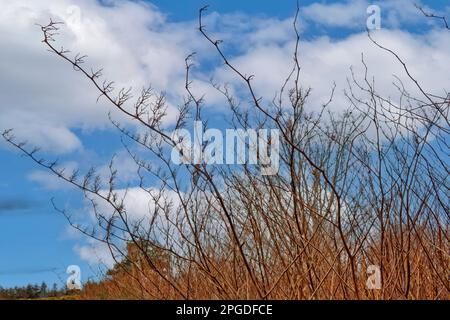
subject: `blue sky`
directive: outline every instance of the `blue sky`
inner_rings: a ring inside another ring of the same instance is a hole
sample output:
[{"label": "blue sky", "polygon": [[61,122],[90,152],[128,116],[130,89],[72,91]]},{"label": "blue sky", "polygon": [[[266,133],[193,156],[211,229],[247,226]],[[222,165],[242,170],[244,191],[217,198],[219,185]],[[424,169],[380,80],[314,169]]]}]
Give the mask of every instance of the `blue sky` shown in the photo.
[{"label": "blue sky", "polygon": [[[130,1],[58,0],[16,1],[0,0],[0,38],[7,45],[0,54],[0,130],[14,128],[17,136],[43,148],[43,156],[58,159],[67,167],[86,169],[90,164],[104,169],[112,154],[117,154],[120,171],[120,186],[137,185],[132,174],[133,165],[121,148],[120,136],[108,124],[107,112],[111,109],[103,100],[95,104],[97,95],[90,85],[61,61],[47,53],[41,43],[39,31],[34,24],[55,17],[67,23],[59,39],[73,49],[88,54],[94,66],[102,65],[109,77],[137,87],[150,81],[158,90],[168,91],[168,102],[174,107],[183,96],[183,58],[193,50],[199,53],[194,76],[196,93],[206,93],[207,105],[206,111],[213,123],[220,123],[226,113],[221,99],[208,83],[210,75],[222,83],[229,83],[239,95],[239,84],[219,63],[213,51],[195,29],[198,9],[208,2],[210,6],[207,22],[211,31],[220,35],[227,44],[227,49],[234,61],[256,75],[256,86],[260,92],[274,93],[289,68],[293,37],[291,23],[296,5],[294,1],[247,0],[243,1],[149,1],[152,6]],[[53,178],[1,140],[0,150],[0,287],[43,282],[64,284],[66,267],[75,263],[81,267],[83,281],[95,276],[105,250],[70,229],[66,219],[53,209],[50,199],[54,198],[57,204],[81,217],[89,211],[81,193]],[[343,86],[350,65],[357,64],[361,52],[365,53],[382,91],[392,95],[392,73],[402,76],[402,72],[388,57],[371,47],[364,34],[367,6],[373,2],[361,0],[343,1],[301,1],[301,29],[304,49],[305,83],[313,87],[312,108],[326,97],[333,82]],[[423,19],[413,6],[414,1],[382,1],[381,7],[382,27],[377,36],[387,44],[398,47],[401,53],[414,65],[413,72],[422,77],[427,88],[438,91],[449,87],[449,37],[442,33],[438,23]],[[421,1],[426,7],[449,15],[450,7],[446,0]],[[443,72],[432,77],[426,72],[429,67]],[[336,111],[343,110],[344,102],[337,96]],[[131,122],[113,113],[131,127]]]}]

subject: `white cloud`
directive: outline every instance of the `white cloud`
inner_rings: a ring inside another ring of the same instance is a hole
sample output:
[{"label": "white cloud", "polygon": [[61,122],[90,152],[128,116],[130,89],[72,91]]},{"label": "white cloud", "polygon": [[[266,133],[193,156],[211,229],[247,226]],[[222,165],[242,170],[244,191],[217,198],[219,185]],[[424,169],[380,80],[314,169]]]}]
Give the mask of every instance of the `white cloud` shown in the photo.
[{"label": "white cloud", "polygon": [[[136,226],[138,222],[144,229],[153,217],[154,210],[158,206],[164,207],[171,203],[170,211],[167,211],[173,220],[174,218],[174,212],[180,203],[178,195],[172,191],[168,191],[164,192],[163,196],[156,201],[152,196],[158,198],[159,191],[154,188],[149,188],[148,192],[138,187],[124,189],[117,189],[116,192],[118,199],[124,199],[124,207],[126,214],[126,218],[130,227]],[[93,239],[94,238],[85,237],[87,241],[87,245],[76,245],[75,250],[82,260],[95,264],[103,264],[110,267],[114,264],[114,260],[111,255],[109,248],[106,244]],[[93,222],[95,226],[96,220],[92,207],[87,202],[84,212],[89,212],[90,216],[79,214],[77,224],[84,227],[88,226]],[[164,210],[160,210],[154,222],[154,228],[152,236],[156,237],[160,236],[161,230],[157,229],[167,227],[168,223]],[[96,211],[106,217],[111,217],[114,211],[110,204],[102,200],[98,200]],[[124,250],[125,244],[121,241],[115,239],[111,239],[120,250]],[[122,257],[122,253],[116,252],[116,259],[120,260]],[[100,194],[107,194],[107,190],[102,190]],[[129,238],[128,233],[123,237]]]},{"label": "white cloud", "polygon": [[[139,221],[143,219],[148,222],[157,208],[159,213],[159,218],[165,219],[164,217],[165,211],[160,209],[171,203],[172,207],[171,209],[177,208],[180,203],[178,195],[173,191],[164,191],[161,195],[159,190],[155,188],[148,188],[145,190],[139,187],[131,187],[127,189],[119,189],[115,190],[118,199],[124,199],[123,203],[127,218],[132,223]],[[112,207],[106,201],[99,200],[98,205],[98,211],[106,216],[111,216],[113,212]],[[106,195],[108,191],[104,190],[99,193]]]},{"label": "white cloud", "polygon": [[[350,106],[343,93],[347,86],[347,79],[351,75],[349,69],[352,65],[357,78],[361,80],[364,73],[361,57],[362,52],[368,66],[370,80],[374,76],[377,92],[386,97],[392,97],[394,104],[400,95],[392,83],[395,75],[402,79],[407,89],[413,94],[419,94],[417,89],[407,76],[401,64],[390,54],[378,48],[370,41],[365,33],[357,33],[340,40],[334,40],[327,37],[323,37],[307,41],[302,41],[301,46],[300,57],[302,68],[300,80],[303,86],[312,88],[312,93],[307,105],[311,110],[318,110],[322,104],[328,100],[333,83],[337,85],[334,101],[330,107],[335,111],[343,111]],[[415,35],[399,30],[380,30],[372,35],[380,43],[398,53],[407,64],[412,75],[418,79],[426,91],[444,96],[444,89],[450,87],[450,63],[450,32],[441,29],[431,31],[424,35]],[[279,46],[269,45],[256,48],[230,61],[245,74],[255,74],[253,83],[256,89],[256,95],[261,96],[268,101],[272,99],[275,92],[279,90],[292,65],[291,59],[285,59],[292,55],[294,43],[290,42]],[[223,67],[216,72],[216,78],[232,84],[236,93],[246,86],[227,67]]]},{"label": "white cloud", "polygon": [[100,264],[105,266],[108,268],[114,267],[115,261],[111,253],[109,246],[105,243],[97,241],[89,238],[86,245],[75,245],[74,249],[75,251],[81,259],[91,264],[96,264],[94,265]]},{"label": "white cloud", "polygon": [[328,26],[345,27],[365,26],[364,22],[366,19],[366,10],[368,6],[368,2],[364,0],[350,0],[343,3],[331,3],[327,4],[321,3],[314,3],[302,8],[301,12],[304,19]]},{"label": "white cloud", "polygon": [[[109,123],[106,114],[111,107],[103,100],[96,104],[97,92],[89,82],[71,69],[70,65],[46,51],[45,46],[39,41],[43,38],[36,23],[46,24],[50,17],[57,21],[63,21],[67,24],[61,28],[60,44],[69,49],[89,55],[86,66],[96,68],[103,67],[106,78],[116,81],[116,87],[125,86],[133,86],[138,91],[144,86],[150,84],[157,90],[167,91],[170,104],[173,106],[184,92],[184,57],[192,51],[202,46],[192,24],[178,24],[165,22],[165,16],[154,7],[143,2],[121,1],[111,1],[107,7],[94,0],[48,0],[32,1],[20,0],[14,1],[0,0],[0,41],[4,44],[0,53],[0,95],[2,99],[0,106],[0,129],[16,128],[15,134],[20,138],[41,146],[44,150],[59,153],[69,152],[81,148],[81,142],[70,130],[76,128],[103,128]],[[173,121],[176,110],[172,106],[165,122]]]},{"label": "white cloud", "polygon": [[405,25],[422,24],[429,24],[437,22],[429,19],[425,19],[422,14],[415,6],[415,4],[422,6],[425,10],[430,10],[428,6],[420,1],[406,0],[389,0],[379,1],[357,0],[347,0],[343,2],[319,3],[317,2],[301,8],[301,15],[302,18],[320,25],[331,27],[335,27],[354,28],[363,31],[366,27],[366,20],[369,15],[366,10],[371,5],[378,5],[381,10],[381,23],[382,27],[398,28]]},{"label": "white cloud", "polygon": [[[117,86],[132,85],[137,89],[150,83],[158,90],[166,90],[171,109],[165,123],[174,120],[176,112],[173,106],[180,102],[184,91],[184,57],[193,51],[199,52],[198,62],[218,61],[216,53],[196,29],[197,20],[178,23],[167,22],[165,15],[152,5],[141,2],[123,1],[110,1],[106,7],[93,0],[68,0],[14,1],[0,0],[0,41],[5,44],[0,52],[0,114],[0,129],[15,128],[17,136],[54,153],[65,153],[82,148],[82,143],[73,132],[74,128],[89,129],[105,128],[109,122],[105,114],[111,107],[103,100],[96,104],[97,92],[89,82],[71,69],[67,63],[48,53],[40,40],[42,35],[34,23],[45,23],[50,18],[66,22],[60,38],[65,47],[88,54],[88,66],[104,67],[106,78],[117,81]],[[223,16],[212,12],[205,19],[208,29],[217,37],[226,41],[224,45],[235,48],[240,53],[232,59],[250,74],[256,73],[258,88],[270,98],[279,88],[291,66],[293,32],[291,19],[255,18],[240,14]],[[391,58],[372,48],[364,36],[354,35],[338,41],[323,38],[302,42],[301,48],[304,83],[311,85],[316,96],[326,99],[333,79],[340,83],[348,74],[348,67],[358,63],[360,53],[364,51],[377,77],[401,71],[387,60]],[[425,76],[428,69],[447,70],[446,36],[438,32],[427,34],[431,38],[418,37],[411,39],[406,32],[385,31],[379,33],[387,43],[402,50],[419,76]],[[302,8],[302,19],[330,26],[353,26],[365,22],[368,0],[350,0],[344,3],[315,3]],[[426,21],[408,0],[380,2],[386,24],[393,26],[410,21]],[[217,107],[225,101],[208,83],[210,74],[207,70],[195,70],[194,91],[199,94],[206,93],[206,105]],[[220,66],[214,73],[216,80],[233,81],[232,76]],[[445,75],[426,79],[431,89],[438,84],[445,84]],[[386,78],[376,80],[382,84]]]},{"label": "white cloud", "polygon": [[[185,57],[193,51],[197,52],[199,63],[218,62],[214,48],[198,33],[196,20],[176,23],[167,22],[164,14],[149,3],[130,1],[109,1],[107,7],[94,0],[44,0],[36,1],[18,0],[14,1],[0,0],[0,41],[5,44],[0,52],[0,95],[2,99],[0,106],[0,130],[14,128],[16,136],[53,153],[67,153],[82,148],[82,143],[74,133],[74,129],[100,129],[110,125],[106,114],[112,107],[103,99],[96,103],[98,92],[89,81],[76,72],[64,61],[47,51],[45,46],[41,43],[42,35],[36,23],[45,24],[51,19],[64,22],[56,45],[72,50],[73,55],[79,52],[88,55],[87,68],[103,68],[106,79],[116,81],[116,87],[133,86],[138,92],[142,86],[150,84],[158,91],[166,91],[170,108],[165,123],[169,123],[176,118],[175,106],[181,102],[184,94]],[[291,19],[284,20],[255,18],[240,14],[220,15],[213,12],[205,18],[209,29],[239,50],[246,50],[255,46],[283,43],[292,36]],[[205,94],[207,105],[216,107],[224,103],[224,98],[209,85],[210,75],[197,67],[193,72],[194,90],[198,96]],[[124,117],[114,114],[114,118],[126,121]]]}]

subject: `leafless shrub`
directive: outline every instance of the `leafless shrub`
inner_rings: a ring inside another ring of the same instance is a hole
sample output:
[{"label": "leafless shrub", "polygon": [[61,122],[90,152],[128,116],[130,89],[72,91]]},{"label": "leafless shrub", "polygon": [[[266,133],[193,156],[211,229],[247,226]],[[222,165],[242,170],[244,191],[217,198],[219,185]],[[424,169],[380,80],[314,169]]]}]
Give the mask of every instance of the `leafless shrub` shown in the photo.
[{"label": "leafless shrub", "polygon": [[[227,99],[232,115],[229,121],[237,128],[277,128],[281,134],[280,169],[277,175],[262,176],[257,166],[176,165],[171,162],[167,147],[178,143],[161,128],[167,107],[164,96],[144,88],[133,104],[130,89],[114,90],[114,83],[102,79],[101,71],[86,71],[83,55],[70,58],[65,48],[57,49],[54,39],[60,25],[52,21],[42,28],[44,45],[86,77],[110,103],[145,129],[143,134],[136,133],[111,118],[112,122],[124,137],[150,154],[150,161],[124,143],[126,149],[137,164],[141,188],[153,203],[146,217],[136,221],[124,204],[126,195],[117,192],[114,162],[110,163],[110,177],[104,181],[92,168],[83,177],[78,172],[66,173],[57,163],[39,158],[36,151],[15,140],[12,131],[4,131],[4,138],[41,166],[80,189],[91,202],[98,225],[92,229],[72,220],[69,214],[62,210],[73,226],[88,236],[107,244],[117,264],[107,280],[99,284],[89,284],[84,293],[86,298],[191,299],[448,299],[449,289],[448,132],[449,94],[437,97],[425,91],[398,54],[372,39],[374,45],[388,52],[402,65],[409,80],[420,91],[420,96],[412,96],[398,79],[396,86],[402,98],[395,103],[377,93],[373,80],[368,79],[368,67],[362,58],[366,72],[362,77],[351,73],[346,94],[349,105],[347,112],[332,114],[327,106],[333,101],[334,87],[330,91],[330,97],[319,112],[306,112],[310,91],[300,84],[299,34],[297,29],[298,11],[295,17],[296,44],[292,69],[276,98],[268,105],[257,94],[250,75],[245,75],[231,63],[221,47],[221,41],[208,34],[203,23],[204,7],[199,13],[199,32],[209,41],[228,68],[240,79],[253,103],[243,108],[225,86],[213,84]],[[188,119],[202,120],[203,100],[192,93],[189,73],[192,66],[189,56],[186,60],[186,99],[180,107],[175,129],[187,127]],[[379,291],[366,289],[367,269],[369,265],[380,265],[382,287]],[[101,212],[98,202],[108,203],[110,212]],[[149,178],[158,180],[157,188],[148,188]]]}]

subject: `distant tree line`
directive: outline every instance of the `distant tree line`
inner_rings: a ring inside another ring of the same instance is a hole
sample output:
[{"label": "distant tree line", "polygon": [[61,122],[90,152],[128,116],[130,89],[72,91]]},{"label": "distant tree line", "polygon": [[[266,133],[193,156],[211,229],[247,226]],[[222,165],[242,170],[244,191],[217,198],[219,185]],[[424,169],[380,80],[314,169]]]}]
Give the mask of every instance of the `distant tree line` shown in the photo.
[{"label": "distant tree line", "polygon": [[55,282],[51,288],[51,290],[45,282],[42,282],[40,285],[36,284],[29,284],[25,286],[20,287],[6,288],[0,287],[0,299],[34,299],[41,298],[58,297],[66,295],[67,291],[65,287],[59,289]]}]

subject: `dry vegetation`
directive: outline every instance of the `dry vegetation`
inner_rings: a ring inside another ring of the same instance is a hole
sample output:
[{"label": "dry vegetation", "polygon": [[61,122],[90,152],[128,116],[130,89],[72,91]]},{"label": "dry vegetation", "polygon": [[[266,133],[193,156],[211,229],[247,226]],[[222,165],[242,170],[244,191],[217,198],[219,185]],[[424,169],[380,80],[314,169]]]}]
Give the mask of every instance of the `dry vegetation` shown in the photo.
[{"label": "dry vegetation", "polygon": [[[261,176],[259,166],[174,165],[170,160],[170,147],[177,144],[161,125],[167,109],[164,97],[148,89],[132,104],[128,90],[113,91],[112,83],[100,81],[101,73],[84,68],[83,57],[70,58],[66,50],[54,47],[54,37],[59,25],[53,22],[43,28],[44,44],[88,78],[105,98],[147,131],[144,135],[111,120],[124,137],[140,147],[140,152],[124,144],[139,167],[140,186],[153,203],[146,218],[136,221],[127,210],[115,187],[116,170],[112,161],[110,179],[101,180],[93,169],[85,175],[64,173],[57,163],[40,160],[35,151],[16,141],[10,132],[4,132],[5,138],[38,163],[79,188],[92,203],[98,224],[94,230],[68,218],[75,228],[108,245],[117,263],[100,284],[90,283],[83,290],[82,297],[91,299],[449,299],[449,289],[448,124],[449,95],[437,96],[426,93],[398,54],[372,40],[374,45],[389,53],[400,63],[419,95],[412,96],[398,79],[397,88],[401,99],[394,102],[378,94],[374,82],[365,75],[352,75],[347,92],[348,111],[335,115],[327,109],[334,99],[332,87],[329,100],[319,111],[307,112],[309,89],[301,87],[301,71],[298,50],[298,33],[292,71],[276,99],[269,103],[259,97],[252,84],[252,77],[243,74],[230,63],[219,42],[209,35],[202,24],[203,8],[199,20],[199,30],[246,89],[251,103],[246,107],[223,86],[214,85],[228,100],[231,114],[229,120],[236,128],[274,128],[280,131],[280,169],[277,175]],[[186,61],[186,99],[180,110],[175,129],[186,127],[192,119],[203,120],[202,100],[192,94],[189,76],[191,66],[189,57]],[[366,286],[368,265],[380,265],[382,288],[369,291]],[[100,212],[98,201],[109,203],[110,212]]]}]

